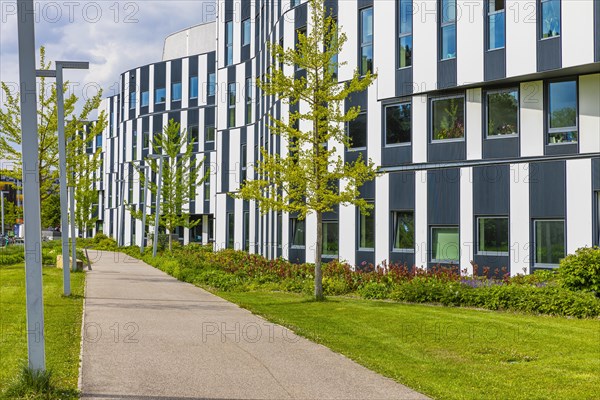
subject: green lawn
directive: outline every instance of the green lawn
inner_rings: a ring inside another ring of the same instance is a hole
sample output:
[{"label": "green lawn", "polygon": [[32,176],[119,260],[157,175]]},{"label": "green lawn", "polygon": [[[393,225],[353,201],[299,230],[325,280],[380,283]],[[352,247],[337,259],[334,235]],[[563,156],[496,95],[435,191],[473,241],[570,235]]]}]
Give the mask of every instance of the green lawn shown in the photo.
[{"label": "green lawn", "polygon": [[[85,273],[72,273],[72,295],[70,299],[62,296],[62,270],[55,268],[43,268],[46,351],[46,367],[53,372],[53,383],[56,388],[66,393],[59,398],[77,398],[77,387],[79,363],[84,282]],[[4,390],[19,373],[27,358],[26,318],[25,299],[25,273],[23,265],[0,267],[0,398]]]},{"label": "green lawn", "polygon": [[269,319],[292,329],[297,333],[347,356],[365,366],[432,397],[439,399],[597,399],[600,392],[600,320],[583,320],[421,305],[413,305],[335,297],[319,304],[299,295],[282,293],[250,292],[244,293],[218,292],[220,296]]}]

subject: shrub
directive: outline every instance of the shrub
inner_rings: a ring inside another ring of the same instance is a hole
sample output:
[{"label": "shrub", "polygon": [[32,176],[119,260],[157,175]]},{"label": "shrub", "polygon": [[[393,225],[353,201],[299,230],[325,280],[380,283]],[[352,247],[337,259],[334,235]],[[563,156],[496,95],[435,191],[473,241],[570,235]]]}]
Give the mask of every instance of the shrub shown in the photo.
[{"label": "shrub", "polygon": [[600,295],[600,247],[595,247],[591,248],[579,248],[574,255],[569,255],[560,262],[560,266],[558,270],[560,280],[562,285],[566,288],[574,290],[594,291],[596,295]]},{"label": "shrub", "polygon": [[[348,286],[346,280],[338,277],[323,277],[323,290],[325,295],[341,295],[349,293],[351,291]],[[311,289],[313,283],[311,280]]]},{"label": "shrub", "polygon": [[386,285],[382,283],[373,282],[369,282],[362,287],[358,291],[360,296],[366,299],[387,299],[390,293],[390,288]]}]

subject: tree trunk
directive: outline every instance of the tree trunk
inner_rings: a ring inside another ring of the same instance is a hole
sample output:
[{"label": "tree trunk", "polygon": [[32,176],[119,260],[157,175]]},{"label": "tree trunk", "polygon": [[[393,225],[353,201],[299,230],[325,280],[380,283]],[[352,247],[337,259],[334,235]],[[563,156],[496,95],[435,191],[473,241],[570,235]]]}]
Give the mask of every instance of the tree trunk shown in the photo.
[{"label": "tree trunk", "polygon": [[169,252],[172,252],[172,238],[171,229],[166,230],[168,231],[168,235],[169,241],[168,240],[169,246]]},{"label": "tree trunk", "polygon": [[323,243],[322,220],[322,212],[317,212],[317,236],[315,254],[315,271],[314,292],[315,300],[320,301],[324,300],[322,280],[322,253]]}]

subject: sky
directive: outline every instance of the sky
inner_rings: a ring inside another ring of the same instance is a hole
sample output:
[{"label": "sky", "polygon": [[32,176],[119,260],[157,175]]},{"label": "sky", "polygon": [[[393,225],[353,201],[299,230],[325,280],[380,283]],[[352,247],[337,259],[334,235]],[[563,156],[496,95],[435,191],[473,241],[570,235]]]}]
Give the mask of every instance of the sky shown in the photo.
[{"label": "sky", "polygon": [[[64,79],[72,82],[71,90],[82,99],[95,94],[102,87],[104,97],[116,94],[117,83],[121,73],[133,68],[161,60],[165,36],[191,26],[215,20],[215,0],[165,0],[119,1],[111,0],[89,1],[66,1],[36,1],[36,47],[46,46],[46,60],[90,61],[90,71],[66,70]],[[14,86],[18,80],[18,51],[16,1],[0,0],[0,80]],[[0,93],[0,108],[5,103],[4,95]]]}]

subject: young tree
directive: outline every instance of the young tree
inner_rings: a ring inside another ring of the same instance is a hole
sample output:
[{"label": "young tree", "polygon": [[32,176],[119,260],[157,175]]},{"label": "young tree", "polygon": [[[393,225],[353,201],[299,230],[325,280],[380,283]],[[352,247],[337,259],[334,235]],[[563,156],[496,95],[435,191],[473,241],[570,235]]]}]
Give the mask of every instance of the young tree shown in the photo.
[{"label": "young tree", "polygon": [[[198,161],[193,154],[193,142],[196,138],[188,135],[185,129],[182,133],[180,124],[171,119],[161,133],[155,133],[151,144],[154,154],[162,154],[166,157],[163,160],[162,183],[160,205],[161,214],[159,220],[159,225],[165,228],[169,234],[169,250],[172,250],[172,234],[177,227],[193,228],[201,221],[190,221],[189,206],[190,200],[195,197],[196,186],[200,185],[207,179],[208,174],[202,175],[198,173],[204,162],[204,158]],[[149,179],[149,191],[156,196],[158,187],[159,160],[148,158],[146,160],[151,170],[156,176],[156,180]],[[142,214],[146,210],[136,210],[129,205],[130,212],[135,219],[142,219]],[[147,220],[151,226],[154,222],[155,215],[148,215]],[[139,169],[140,181],[144,180],[144,172]]]},{"label": "young tree", "polygon": [[[265,77],[257,82],[266,97],[272,95],[291,105],[301,103],[300,111],[290,112],[287,120],[272,118],[271,131],[284,139],[288,147],[288,155],[270,154],[265,148],[260,149],[262,158],[255,164],[255,178],[244,183],[235,197],[257,201],[263,213],[271,210],[297,213],[301,219],[313,212],[316,216],[315,270],[314,295],[317,300],[323,299],[321,262],[323,243],[322,221],[323,213],[331,211],[337,204],[354,205],[366,214],[372,206],[360,197],[359,188],[366,182],[376,178],[376,168],[370,160],[366,161],[360,157],[354,162],[345,162],[338,153],[335,145],[350,147],[352,141],[345,133],[345,125],[356,118],[361,110],[354,106],[344,113],[344,100],[353,93],[366,90],[377,77],[369,71],[362,78],[356,70],[350,81],[338,83],[336,73],[338,64],[337,57],[347,39],[345,33],[339,32],[334,19],[329,16],[323,0],[312,0],[309,30],[307,34],[298,33],[298,46],[294,49],[285,49],[277,44],[271,44],[269,48],[275,59]],[[283,66],[305,70],[305,76],[298,78],[284,74]],[[306,131],[299,129],[300,121],[306,121],[310,129]]]},{"label": "young tree", "polygon": [[[58,192],[59,163],[58,156],[56,85],[48,83],[45,78],[40,78],[38,88],[38,121],[39,155],[38,163],[41,207],[43,211],[47,206],[46,202]],[[20,119],[20,94],[12,91],[8,83],[2,82],[1,84],[5,100],[4,104],[5,108],[0,108],[0,158],[13,163],[13,170],[7,172],[8,175],[20,180],[22,176],[21,141],[22,137]],[[76,105],[79,99],[74,93],[64,97],[65,120],[66,122],[65,133],[66,138],[73,138],[94,111],[98,109],[102,96],[102,91],[85,101],[80,112],[76,113]],[[97,123],[94,127],[94,132],[89,135],[93,137],[104,129],[106,122],[106,118],[103,111],[97,118],[104,123]],[[45,60],[45,49],[41,46],[40,53],[40,69],[49,69],[51,64]],[[65,95],[68,91],[69,81],[64,84]]]}]

